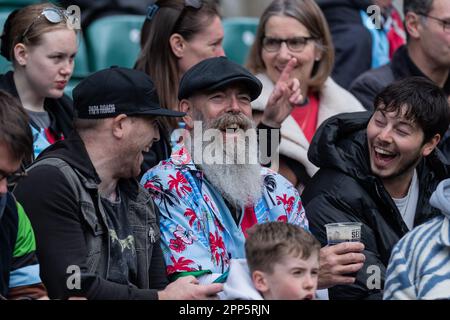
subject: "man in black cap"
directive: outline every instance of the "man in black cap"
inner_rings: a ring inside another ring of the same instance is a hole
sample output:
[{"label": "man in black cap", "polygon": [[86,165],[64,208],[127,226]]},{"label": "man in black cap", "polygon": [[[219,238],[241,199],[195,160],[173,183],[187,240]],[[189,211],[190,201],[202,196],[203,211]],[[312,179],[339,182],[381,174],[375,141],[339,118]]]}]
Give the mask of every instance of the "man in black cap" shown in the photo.
[{"label": "man in black cap", "polygon": [[[244,68],[223,57],[216,57],[202,61],[187,71],[181,80],[179,92],[180,110],[187,113],[184,119],[187,131],[182,135],[185,141],[173,149],[172,156],[144,174],[141,183],[148,189],[161,213],[162,246],[169,276],[173,279],[187,275],[194,275],[206,282],[223,280],[232,258],[245,258],[244,246],[247,229],[253,225],[269,221],[283,221],[295,224],[307,229],[308,225],[300,197],[296,189],[282,176],[259,165],[256,155],[256,147],[251,102],[260,95],[262,87],[261,82]],[[342,276],[361,269],[364,256],[356,252],[363,250],[362,243],[336,245],[331,248],[322,249],[321,258],[324,267],[321,271],[320,286],[325,287],[340,283],[351,283],[355,278]]]},{"label": "man in black cap", "polygon": [[90,299],[206,299],[221,290],[220,285],[198,286],[195,277],[183,279],[168,286],[160,244],[160,234],[158,224],[158,213],[148,194],[134,178],[139,174],[143,154],[159,138],[157,116],[181,116],[185,114],[161,109],[153,82],[147,75],[139,71],[116,67],[94,73],[79,84],[73,92],[75,113],[74,125],[75,131],[64,141],[55,144],[48,148],[28,170],[28,176],[15,190],[24,207],[33,211],[30,217],[36,233],[38,248],[38,255],[41,260],[41,275],[51,298],[65,299],[69,296],[84,296]]}]

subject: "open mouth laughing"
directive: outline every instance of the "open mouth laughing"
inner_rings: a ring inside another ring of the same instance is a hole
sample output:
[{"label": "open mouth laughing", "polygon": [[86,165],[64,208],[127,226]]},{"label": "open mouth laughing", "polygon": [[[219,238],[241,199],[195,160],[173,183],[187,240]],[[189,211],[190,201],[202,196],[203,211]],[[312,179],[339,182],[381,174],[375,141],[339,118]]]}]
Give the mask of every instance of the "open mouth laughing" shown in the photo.
[{"label": "open mouth laughing", "polygon": [[384,167],[385,166],[392,162],[393,160],[399,156],[399,154],[397,153],[378,146],[374,146],[373,149],[375,164],[378,166]]}]

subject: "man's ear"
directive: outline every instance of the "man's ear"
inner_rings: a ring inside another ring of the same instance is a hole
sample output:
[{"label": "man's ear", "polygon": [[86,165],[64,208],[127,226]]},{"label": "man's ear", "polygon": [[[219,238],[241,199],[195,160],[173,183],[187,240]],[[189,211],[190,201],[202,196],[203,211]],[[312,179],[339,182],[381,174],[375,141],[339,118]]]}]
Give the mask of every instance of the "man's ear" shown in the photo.
[{"label": "man's ear", "polygon": [[194,120],[192,116],[193,109],[192,111],[193,106],[191,101],[187,99],[182,99],[179,103],[179,111],[187,113],[186,114],[183,118],[183,120],[186,125],[186,129],[189,130],[193,129],[194,125]]},{"label": "man's ear", "polygon": [[437,146],[441,139],[440,134],[435,134],[435,136],[433,136],[427,143],[426,142],[422,148],[422,156],[425,157],[432,153],[432,152]]},{"label": "man's ear", "polygon": [[124,138],[123,137],[126,131],[126,122],[130,120],[125,114],[120,114],[113,119],[112,128],[112,135],[118,139]]},{"label": "man's ear", "polygon": [[421,21],[421,17],[417,14],[413,12],[408,12],[405,17],[405,25],[406,31],[409,35],[411,38],[416,39],[420,38]]},{"label": "man's ear", "polygon": [[268,283],[267,282],[264,272],[256,270],[252,274],[252,280],[255,287],[263,296],[269,291]]},{"label": "man's ear", "polygon": [[26,66],[28,58],[28,48],[22,43],[17,43],[14,48],[13,53],[14,53],[14,57],[17,62],[20,66]]},{"label": "man's ear", "polygon": [[184,56],[185,42],[184,37],[177,33],[175,33],[170,36],[169,41],[171,48],[172,51],[177,58],[181,58]]}]

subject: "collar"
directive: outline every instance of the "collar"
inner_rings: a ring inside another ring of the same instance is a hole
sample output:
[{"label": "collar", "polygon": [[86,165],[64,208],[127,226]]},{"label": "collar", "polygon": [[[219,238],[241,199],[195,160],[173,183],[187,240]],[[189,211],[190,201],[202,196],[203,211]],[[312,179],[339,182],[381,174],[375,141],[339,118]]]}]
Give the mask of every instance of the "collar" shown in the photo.
[{"label": "collar", "polygon": [[[429,79],[415,64],[412,60],[408,53],[407,47],[408,46],[404,45],[398,49],[394,55],[392,59],[392,63],[391,64],[395,79],[398,79],[413,76],[417,76],[424,77]],[[447,95],[450,95],[450,75],[442,88]]]},{"label": "collar", "polygon": [[202,181],[204,177],[204,172],[199,169],[195,165],[191,156],[186,147],[183,143],[179,143],[173,148],[170,160],[174,166],[178,169],[182,171],[189,171],[196,177]]}]

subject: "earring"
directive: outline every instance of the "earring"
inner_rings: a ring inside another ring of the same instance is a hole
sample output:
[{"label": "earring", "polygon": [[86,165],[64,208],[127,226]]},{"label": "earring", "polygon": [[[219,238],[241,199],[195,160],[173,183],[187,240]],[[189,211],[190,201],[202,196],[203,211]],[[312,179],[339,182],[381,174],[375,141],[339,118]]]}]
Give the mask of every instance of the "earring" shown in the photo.
[{"label": "earring", "polygon": [[322,59],[320,57],[316,57],[315,60],[316,61],[320,61]]}]

